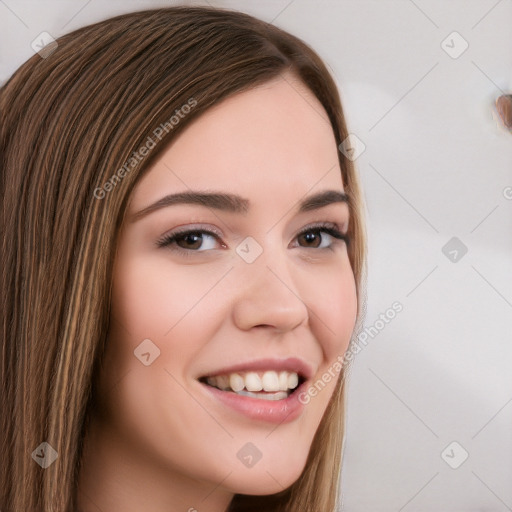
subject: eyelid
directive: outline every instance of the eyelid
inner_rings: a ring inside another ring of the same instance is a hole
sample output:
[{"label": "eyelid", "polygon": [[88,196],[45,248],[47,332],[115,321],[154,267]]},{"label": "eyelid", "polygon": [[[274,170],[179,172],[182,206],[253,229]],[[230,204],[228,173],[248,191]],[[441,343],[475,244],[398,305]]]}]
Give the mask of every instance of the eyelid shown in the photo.
[{"label": "eyelid", "polygon": [[338,231],[342,234],[346,234],[347,230],[341,229],[339,222],[327,221],[318,221],[307,225],[298,232],[296,236],[312,230],[324,228],[332,228]]},{"label": "eyelid", "polygon": [[[222,240],[224,236],[219,230],[210,225],[200,224],[195,225],[187,225],[181,228],[177,228],[169,233],[165,234],[154,243],[158,248],[171,247],[169,240],[183,234],[196,233],[200,233],[215,237],[223,248],[228,247]],[[300,231],[296,233],[294,239],[306,233],[313,231],[323,231],[335,239],[330,248],[338,242],[344,241],[348,245],[350,240],[348,234],[348,229],[342,229],[338,222],[324,220],[310,223],[303,227]],[[188,254],[195,253],[208,252],[209,250],[204,251],[184,249],[179,247],[175,247],[171,250]],[[340,234],[338,236],[328,232],[331,230]],[[312,249],[321,250],[327,248],[309,248]],[[348,221],[341,224],[345,227],[348,223]]]},{"label": "eyelid", "polygon": [[216,235],[220,238],[224,238],[224,234],[221,231],[214,227],[210,225],[206,224],[188,224],[181,227],[176,228],[169,233],[164,234],[161,238],[165,238],[169,236],[172,236],[190,232],[201,231],[210,231]]},{"label": "eyelid", "polygon": [[222,240],[224,236],[223,233],[213,226],[206,224],[188,224],[177,228],[166,233],[156,240],[155,244],[157,248],[168,248],[175,251],[180,252],[187,255],[193,253],[208,252],[206,251],[196,251],[184,249],[177,246],[172,249],[170,248],[171,244],[169,240],[178,236],[190,233],[201,233],[206,234],[215,238],[219,244],[225,248],[226,246]]}]

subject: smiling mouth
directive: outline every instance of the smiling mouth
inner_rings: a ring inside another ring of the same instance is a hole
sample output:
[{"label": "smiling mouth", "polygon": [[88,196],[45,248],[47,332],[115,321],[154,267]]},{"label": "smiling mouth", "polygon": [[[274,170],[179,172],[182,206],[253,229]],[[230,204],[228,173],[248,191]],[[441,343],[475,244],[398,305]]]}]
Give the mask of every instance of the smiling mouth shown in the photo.
[{"label": "smiling mouth", "polygon": [[235,372],[223,375],[200,377],[199,381],[204,384],[226,392],[248,397],[266,400],[282,400],[288,398],[306,380],[305,377],[295,372],[281,371],[270,371],[260,372],[253,371],[241,372]]}]

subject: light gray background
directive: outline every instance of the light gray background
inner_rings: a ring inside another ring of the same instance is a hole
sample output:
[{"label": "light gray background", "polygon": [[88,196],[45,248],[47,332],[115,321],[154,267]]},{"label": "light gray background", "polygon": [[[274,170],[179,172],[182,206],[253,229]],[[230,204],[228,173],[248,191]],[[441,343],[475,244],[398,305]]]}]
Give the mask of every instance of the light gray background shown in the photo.
[{"label": "light gray background", "polygon": [[[404,309],[372,337],[358,355],[350,377],[347,443],[342,474],[343,512],[511,511],[512,507],[512,262],[512,145],[512,136],[498,123],[493,102],[502,92],[512,92],[512,0],[464,1],[403,0],[211,1],[211,5],[235,8],[272,22],[304,39],[323,57],[337,79],[351,132],[367,146],[356,162],[366,197],[369,244],[369,272],[366,326],[381,326],[375,322],[398,300]],[[44,30],[56,37],[84,25],[124,12],[171,5],[169,1],[44,1],[0,0],[0,83],[33,53],[30,42]],[[454,263],[441,250],[455,236],[469,249]],[[470,46],[455,59],[444,50],[459,52],[463,44],[455,30]],[[466,451],[470,455],[456,470],[449,466],[458,464]]]}]

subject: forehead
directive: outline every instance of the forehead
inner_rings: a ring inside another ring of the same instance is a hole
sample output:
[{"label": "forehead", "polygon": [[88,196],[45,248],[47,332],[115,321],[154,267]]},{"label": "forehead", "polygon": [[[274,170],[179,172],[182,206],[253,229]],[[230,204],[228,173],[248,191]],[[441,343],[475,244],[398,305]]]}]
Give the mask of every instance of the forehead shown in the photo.
[{"label": "forehead", "polygon": [[265,200],[268,204],[274,194],[284,199],[300,197],[315,187],[343,189],[336,142],[327,114],[319,101],[305,85],[292,75],[284,74],[276,79],[230,97],[211,108],[190,124],[162,153],[135,188],[132,203],[142,206],[165,193],[190,190],[221,189],[249,197],[256,202]]}]

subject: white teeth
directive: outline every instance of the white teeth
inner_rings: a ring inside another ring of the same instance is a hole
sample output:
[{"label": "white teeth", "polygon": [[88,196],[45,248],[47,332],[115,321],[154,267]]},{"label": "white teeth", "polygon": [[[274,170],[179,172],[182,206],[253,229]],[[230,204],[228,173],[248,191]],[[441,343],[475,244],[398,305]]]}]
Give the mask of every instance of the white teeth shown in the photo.
[{"label": "white teeth", "polygon": [[290,373],[288,377],[288,388],[292,389],[295,388],[298,384],[298,377],[297,373]]},{"label": "white teeth", "polygon": [[245,385],[245,382],[243,377],[236,373],[230,375],[229,380],[230,385],[231,389],[235,392],[238,392],[244,389]]},{"label": "white teeth", "polygon": [[279,373],[279,389],[282,391],[286,391],[288,388],[288,372],[284,371],[283,371]]},{"label": "white teeth", "polygon": [[246,374],[245,379],[245,388],[249,391],[255,392],[263,390],[262,381],[258,374],[254,372],[250,372]]},{"label": "white teeth", "polygon": [[259,393],[255,393],[247,391],[241,391],[236,394],[247,396],[255,398],[269,400],[279,400],[287,398],[288,394],[287,392],[283,391],[281,391],[267,395]]},{"label": "white teeth", "polygon": [[229,380],[228,376],[221,376],[217,378],[217,385],[223,390],[228,390],[230,389]]},{"label": "white teeth", "polygon": [[263,398],[266,393],[273,393],[273,395],[268,395],[270,400],[279,398],[271,398],[276,396],[286,398],[291,390],[297,387],[299,380],[298,373],[283,371],[278,372],[270,370],[263,372],[237,372],[227,375],[223,375],[208,377],[205,381],[210,385],[216,387],[222,390],[230,390],[242,395]]},{"label": "white teeth", "polygon": [[262,381],[262,385],[264,390],[268,392],[276,391],[280,391],[278,374],[274,371],[267,371],[263,374]]}]

